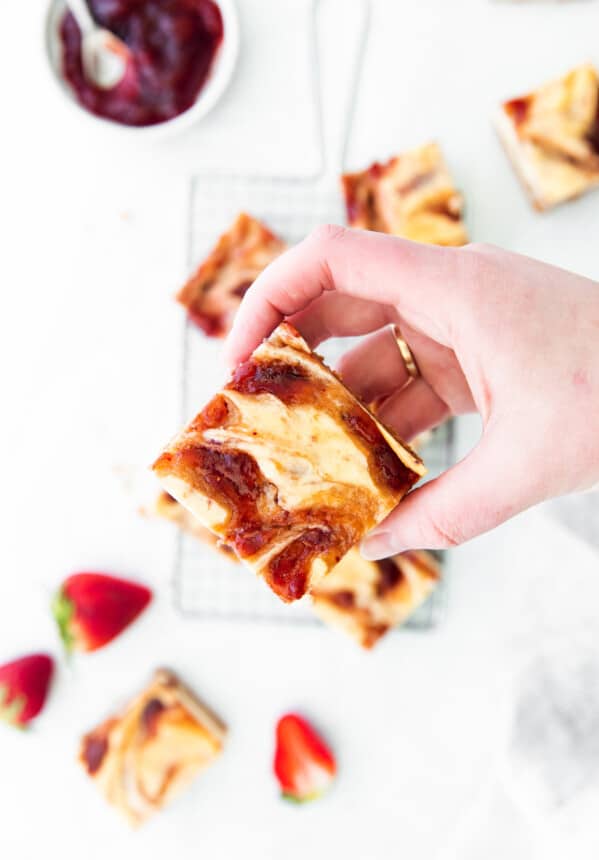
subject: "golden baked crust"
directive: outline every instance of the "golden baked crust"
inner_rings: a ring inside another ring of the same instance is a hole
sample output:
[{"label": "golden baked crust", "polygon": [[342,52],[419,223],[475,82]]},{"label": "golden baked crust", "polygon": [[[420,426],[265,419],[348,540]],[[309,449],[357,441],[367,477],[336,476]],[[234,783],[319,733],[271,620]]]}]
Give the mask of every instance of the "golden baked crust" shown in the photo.
[{"label": "golden baked crust", "polygon": [[431,143],[392,158],[385,164],[375,163],[364,171],[341,176],[345,196],[348,222],[353,227],[392,234],[416,241],[434,244],[455,246],[465,244],[468,239],[462,219],[463,199],[455,188],[439,147],[436,143]]},{"label": "golden baked crust", "polygon": [[243,296],[249,287],[267,265],[286,249],[285,243],[271,232],[264,224],[246,213],[240,213],[229,230],[222,234],[215,247],[175,297],[187,310],[189,316],[208,336],[221,337],[227,333]]},{"label": "golden baked crust", "polygon": [[364,648],[372,648],[388,630],[403,623],[424,601],[432,593],[440,578],[440,567],[433,555],[424,551],[409,551],[382,561],[374,562],[365,560],[356,549],[352,549],[333,570],[313,588],[311,595],[315,612],[325,622],[346,632]]},{"label": "golden baked crust", "polygon": [[537,208],[543,210],[575,197],[599,184],[599,77],[596,69],[590,64],[584,64],[533,92],[503,103],[496,121],[497,131],[516,170]]},{"label": "golden baked crust", "polygon": [[138,825],[164,806],[221,754],[226,732],[224,726],[170,671],[159,669],[148,687],[130,702],[120,715],[108,719],[83,737],[79,755],[81,763],[109,802],[121,811],[133,825]]},{"label": "golden baked crust", "polygon": [[232,379],[166,449],[153,466],[164,488],[247,562],[285,602],[298,599],[396,505],[425,471],[422,461],[375,418],[309,348],[295,328],[284,322],[256,349],[248,361],[238,367]]}]

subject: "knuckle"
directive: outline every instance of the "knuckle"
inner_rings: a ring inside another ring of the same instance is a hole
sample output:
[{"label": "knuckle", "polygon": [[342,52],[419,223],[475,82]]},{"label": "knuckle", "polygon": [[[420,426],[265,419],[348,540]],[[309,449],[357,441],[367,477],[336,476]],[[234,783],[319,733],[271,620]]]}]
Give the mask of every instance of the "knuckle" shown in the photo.
[{"label": "knuckle", "polygon": [[460,274],[460,282],[462,286],[461,294],[465,301],[469,316],[476,318],[486,305],[490,292],[500,279],[503,266],[501,249],[487,243],[474,243],[463,247],[460,259],[462,266]]},{"label": "knuckle", "polygon": [[483,243],[477,243],[467,246],[463,249],[465,253],[462,258],[467,268],[468,281],[473,285],[479,284],[481,279],[486,280],[492,273],[496,271],[498,263],[498,249],[491,245]]},{"label": "knuckle", "polygon": [[429,525],[434,542],[434,545],[429,548],[446,549],[455,548],[463,543],[467,540],[467,536],[455,520],[445,520],[438,515],[430,517]]},{"label": "knuckle", "polygon": [[463,250],[481,257],[494,257],[497,253],[499,249],[495,246],[489,243],[481,242],[474,242],[466,245]]},{"label": "knuckle", "polygon": [[348,229],[340,225],[332,224],[321,224],[312,230],[308,237],[310,241],[321,243],[325,243],[337,241],[344,238],[348,232]]}]

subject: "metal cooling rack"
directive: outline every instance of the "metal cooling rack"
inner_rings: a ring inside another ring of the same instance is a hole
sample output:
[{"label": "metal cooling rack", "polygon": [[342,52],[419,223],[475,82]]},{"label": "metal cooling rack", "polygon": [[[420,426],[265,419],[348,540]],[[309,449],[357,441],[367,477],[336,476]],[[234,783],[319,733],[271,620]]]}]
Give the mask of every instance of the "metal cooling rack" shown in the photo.
[{"label": "metal cooling rack", "polygon": [[[324,222],[341,223],[346,218],[337,180],[344,164],[356,98],[348,98],[337,165],[325,159],[318,63],[315,55],[313,90],[322,151],[322,172],[310,179],[222,174],[198,175],[191,180],[189,214],[188,267],[190,271],[206,256],[221,233],[228,228],[240,210],[247,211],[264,222],[291,245],[299,242],[317,225]],[[312,613],[309,601],[301,600],[289,606],[282,603],[262,580],[240,565],[235,564],[192,537],[181,534],[178,538],[174,579],[175,608],[185,617],[235,619],[303,624],[321,624]],[[188,421],[223,382],[222,364],[219,359],[220,344],[201,335],[195,327],[186,322],[183,335],[182,420]],[[422,453],[432,478],[453,463],[453,425],[449,423],[433,433]],[[436,625],[444,606],[446,585],[442,583],[428,600],[411,618],[404,627],[425,629]],[[363,2],[364,15],[352,71],[349,76],[352,95],[357,93],[368,34],[369,2]],[[318,350],[332,364],[354,339],[335,339]],[[314,3],[311,27],[316,35],[315,15],[318,3]]]}]

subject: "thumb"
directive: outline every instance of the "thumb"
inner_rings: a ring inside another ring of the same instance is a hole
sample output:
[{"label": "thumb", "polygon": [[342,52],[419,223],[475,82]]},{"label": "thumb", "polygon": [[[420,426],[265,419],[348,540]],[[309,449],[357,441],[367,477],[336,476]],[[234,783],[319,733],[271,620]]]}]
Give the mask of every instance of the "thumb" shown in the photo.
[{"label": "thumb", "polygon": [[370,560],[380,559],[410,549],[442,549],[456,546],[497,526],[544,497],[544,492],[532,476],[527,482],[526,477],[531,474],[530,466],[511,434],[486,432],[480,442],[466,458],[443,474],[408,495],[390,515],[363,540],[360,548],[363,556]]}]

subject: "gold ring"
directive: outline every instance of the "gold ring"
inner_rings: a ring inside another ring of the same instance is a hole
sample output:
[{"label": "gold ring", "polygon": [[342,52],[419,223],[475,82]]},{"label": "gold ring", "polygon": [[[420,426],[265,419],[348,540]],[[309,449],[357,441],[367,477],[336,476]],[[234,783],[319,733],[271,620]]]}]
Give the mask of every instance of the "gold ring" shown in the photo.
[{"label": "gold ring", "polygon": [[409,375],[412,379],[416,379],[421,375],[411,349],[401,335],[400,329],[396,325],[392,325],[392,331],[393,335],[406,369]]}]

